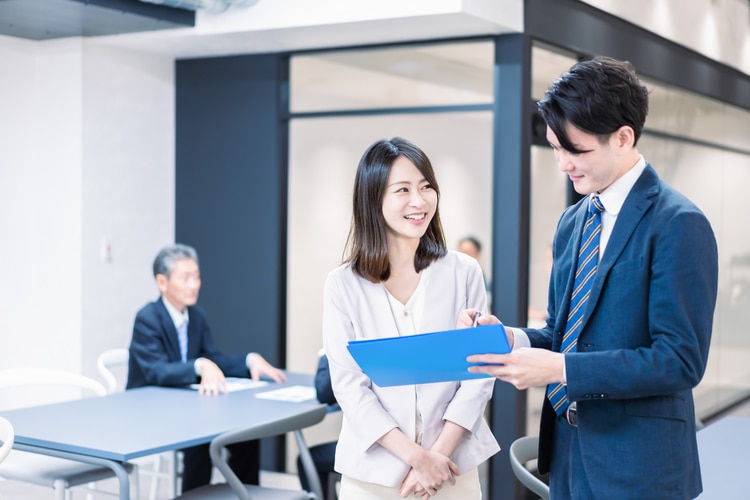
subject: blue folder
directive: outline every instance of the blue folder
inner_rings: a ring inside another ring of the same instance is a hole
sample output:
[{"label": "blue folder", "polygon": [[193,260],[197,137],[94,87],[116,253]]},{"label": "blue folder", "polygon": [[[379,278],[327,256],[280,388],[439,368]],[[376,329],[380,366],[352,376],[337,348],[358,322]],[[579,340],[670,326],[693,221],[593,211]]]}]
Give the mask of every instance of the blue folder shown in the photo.
[{"label": "blue folder", "polygon": [[399,337],[351,341],[347,345],[349,351],[364,373],[376,384],[381,387],[451,381],[455,381],[488,377],[490,375],[471,373],[466,369],[473,364],[466,361],[466,357],[473,354],[499,354],[511,352],[502,323],[469,328]]}]

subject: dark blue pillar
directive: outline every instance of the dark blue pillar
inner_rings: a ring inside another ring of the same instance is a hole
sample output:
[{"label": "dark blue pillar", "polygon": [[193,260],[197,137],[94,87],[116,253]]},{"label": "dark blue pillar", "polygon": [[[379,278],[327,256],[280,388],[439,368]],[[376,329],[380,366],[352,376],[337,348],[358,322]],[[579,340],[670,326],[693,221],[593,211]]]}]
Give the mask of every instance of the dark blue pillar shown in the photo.
[{"label": "dark blue pillar", "polygon": [[[516,326],[526,324],[528,311],[529,202],[530,196],[530,156],[532,117],[530,90],[531,78],[531,51],[529,38],[521,33],[496,38],[494,143],[493,174],[493,209],[492,312],[506,324]],[[516,390],[511,384],[496,382],[491,407],[491,427],[502,449],[490,462],[490,490],[488,498],[495,499],[523,498],[523,489],[515,480],[508,457],[509,448],[514,439],[526,434],[526,392]]]},{"label": "dark blue pillar", "polygon": [[[288,141],[287,116],[288,59],[280,54],[270,54],[177,61],[176,67],[176,241],[192,245],[198,250],[203,283],[198,303],[206,309],[214,338],[223,352],[259,352],[273,364],[283,367],[286,362],[287,147]],[[268,464],[264,448],[264,467],[278,467]]]}]

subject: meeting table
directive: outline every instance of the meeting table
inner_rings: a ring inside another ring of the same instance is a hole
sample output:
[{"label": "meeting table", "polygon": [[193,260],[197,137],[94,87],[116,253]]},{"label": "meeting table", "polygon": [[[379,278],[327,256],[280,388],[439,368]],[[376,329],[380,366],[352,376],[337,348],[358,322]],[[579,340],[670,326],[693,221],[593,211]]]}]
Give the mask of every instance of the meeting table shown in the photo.
[{"label": "meeting table", "polygon": [[287,373],[288,380],[281,384],[270,382],[259,387],[232,391],[216,396],[200,395],[197,390],[182,388],[145,387],[101,397],[97,397],[1,412],[14,425],[15,441],[13,448],[107,467],[113,470],[119,480],[119,494],[121,499],[129,499],[130,483],[124,464],[137,458],[207,443],[223,432],[301,414],[313,407],[322,405],[315,398],[311,375]]}]

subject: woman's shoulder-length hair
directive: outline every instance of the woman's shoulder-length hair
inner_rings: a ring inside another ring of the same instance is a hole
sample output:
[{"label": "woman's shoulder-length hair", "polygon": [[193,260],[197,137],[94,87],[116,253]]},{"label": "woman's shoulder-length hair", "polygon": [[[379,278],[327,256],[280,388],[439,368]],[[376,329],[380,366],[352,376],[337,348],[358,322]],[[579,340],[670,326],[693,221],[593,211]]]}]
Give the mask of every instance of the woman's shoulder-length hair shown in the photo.
[{"label": "woman's shoulder-length hair", "polygon": [[[349,262],[353,271],[371,282],[379,282],[387,280],[390,274],[387,239],[387,225],[382,210],[382,202],[391,168],[399,157],[404,157],[412,162],[435,191],[439,202],[440,192],[436,177],[430,160],[422,150],[408,140],[398,137],[377,141],[367,148],[359,162],[354,184],[353,199],[353,215],[346,247],[349,252],[344,261]],[[438,207],[436,207],[435,213],[425,233],[421,238],[414,260],[415,271],[419,272],[447,253],[447,249]]]}]

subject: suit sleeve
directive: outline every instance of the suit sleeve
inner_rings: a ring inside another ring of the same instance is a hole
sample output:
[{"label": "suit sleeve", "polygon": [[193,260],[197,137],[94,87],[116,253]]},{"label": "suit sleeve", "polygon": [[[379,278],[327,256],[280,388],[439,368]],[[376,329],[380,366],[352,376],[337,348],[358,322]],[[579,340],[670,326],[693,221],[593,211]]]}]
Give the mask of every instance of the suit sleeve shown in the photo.
[{"label": "suit sleeve", "polygon": [[331,405],[333,405],[337,403],[332,387],[328,359],[325,354],[319,357],[319,362],[315,377],[315,385],[318,401]]}]

